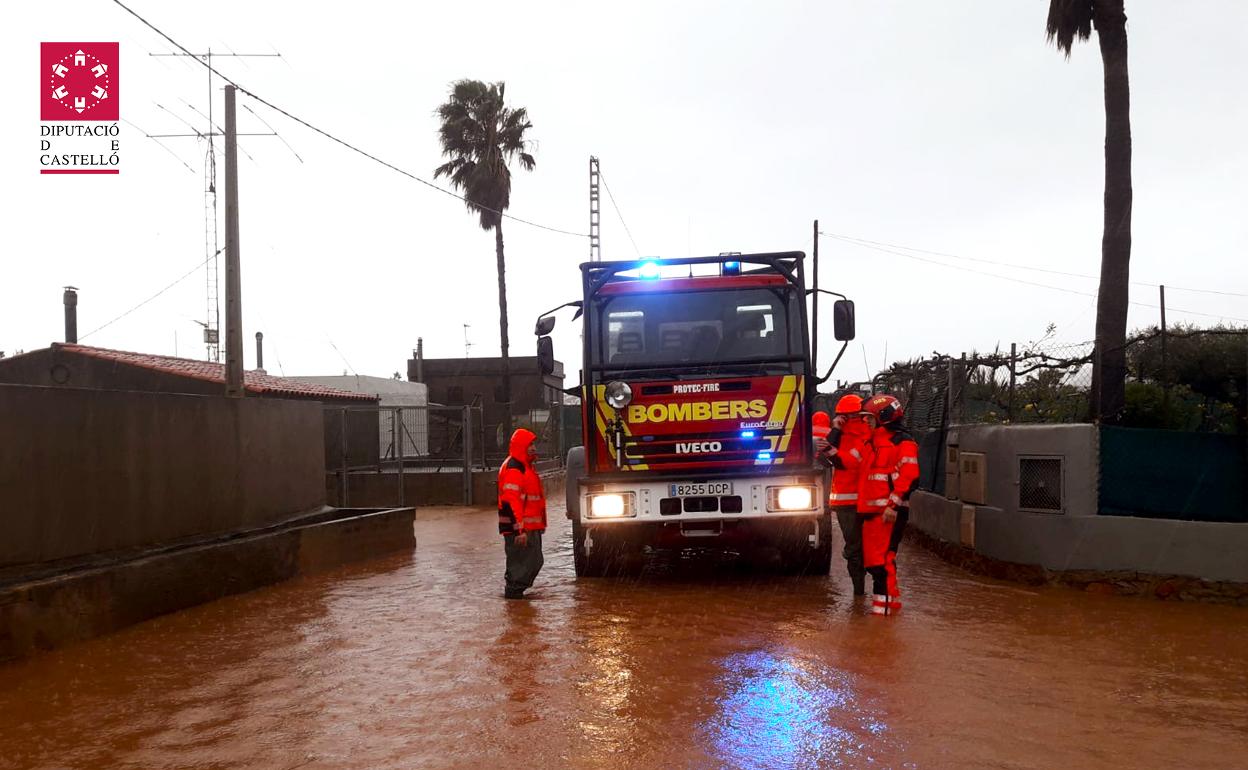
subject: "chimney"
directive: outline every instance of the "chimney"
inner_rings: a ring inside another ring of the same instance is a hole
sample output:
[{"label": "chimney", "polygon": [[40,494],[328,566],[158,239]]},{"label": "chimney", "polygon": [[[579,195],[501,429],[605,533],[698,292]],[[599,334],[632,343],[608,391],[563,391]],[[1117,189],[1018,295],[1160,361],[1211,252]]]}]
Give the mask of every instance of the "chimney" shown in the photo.
[{"label": "chimney", "polygon": [[417,346],[415,353],[416,368],[414,381],[423,383],[424,379],[423,366],[423,338],[418,337]]},{"label": "chimney", "polygon": [[262,373],[264,373],[263,347],[263,332],[256,332],[255,336],[256,342],[256,369]]},{"label": "chimney", "polygon": [[65,342],[71,344],[76,344],[78,340],[77,331],[77,315],[76,308],[78,299],[76,287],[66,286],[64,289],[63,300],[64,308]]}]

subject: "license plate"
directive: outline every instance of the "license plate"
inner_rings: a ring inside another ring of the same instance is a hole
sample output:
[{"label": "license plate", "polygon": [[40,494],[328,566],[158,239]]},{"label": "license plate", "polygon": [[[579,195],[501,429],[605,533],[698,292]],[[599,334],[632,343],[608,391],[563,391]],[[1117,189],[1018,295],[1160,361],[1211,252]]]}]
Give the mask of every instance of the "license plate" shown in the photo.
[{"label": "license plate", "polygon": [[669,497],[702,496],[724,496],[733,494],[733,482],[701,482],[699,483],[674,483],[669,485]]}]

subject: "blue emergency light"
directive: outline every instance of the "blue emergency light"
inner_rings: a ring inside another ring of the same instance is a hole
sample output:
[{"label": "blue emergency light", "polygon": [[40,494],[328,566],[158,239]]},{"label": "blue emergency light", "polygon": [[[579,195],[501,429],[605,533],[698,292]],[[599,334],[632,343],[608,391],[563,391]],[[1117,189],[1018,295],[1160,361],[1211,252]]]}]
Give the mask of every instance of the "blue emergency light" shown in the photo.
[{"label": "blue emergency light", "polygon": [[660,277],[660,269],[657,260],[648,260],[643,263],[639,269],[639,274],[642,279],[656,279]]},{"label": "blue emergency light", "polygon": [[741,261],[727,261],[723,263],[723,275],[739,275],[741,270]]},{"label": "blue emergency light", "polygon": [[744,439],[750,439],[755,438],[756,434],[755,431],[748,430],[743,432],[739,435]]},{"label": "blue emergency light", "polygon": [[769,461],[773,458],[770,452],[760,452],[758,456],[758,460],[763,461]]}]

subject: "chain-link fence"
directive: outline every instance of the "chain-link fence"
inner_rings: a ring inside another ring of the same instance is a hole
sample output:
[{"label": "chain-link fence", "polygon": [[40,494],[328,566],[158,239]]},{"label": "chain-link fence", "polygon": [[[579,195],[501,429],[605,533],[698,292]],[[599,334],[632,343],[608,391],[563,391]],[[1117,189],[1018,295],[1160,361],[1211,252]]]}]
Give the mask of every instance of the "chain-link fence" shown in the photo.
[{"label": "chain-link fence", "polygon": [[[1094,421],[1098,387],[1095,375],[1099,354],[1093,342],[1059,345],[1011,345],[1009,351],[945,355],[894,364],[868,382],[849,384],[835,394],[889,392],[899,397],[907,407],[907,422],[916,435],[937,430],[950,423],[1073,423]],[[1248,432],[1248,385],[1248,330],[1220,329],[1182,329],[1165,333],[1153,328],[1133,335],[1126,344],[1125,398],[1121,413],[1112,421],[1120,425],[1224,433]]]},{"label": "chain-link fence", "polygon": [[[906,408],[905,423],[920,445],[921,486],[938,491],[943,488],[946,457],[943,449],[951,426],[961,424],[1017,424],[1094,422],[1097,398],[1095,373],[1100,356],[1093,341],[1071,344],[1012,344],[1008,351],[933,356],[894,364],[868,382],[844,383],[834,392],[816,397],[816,408],[832,413],[836,400],[849,392],[864,396],[888,392],[901,399]],[[1113,422],[1123,426],[1215,433],[1248,433],[1248,329],[1180,329],[1164,332],[1152,328],[1132,335],[1125,347],[1126,372],[1124,406]],[[1029,492],[1040,510],[1053,498],[1053,484],[1037,464]]]},{"label": "chain-link fence", "polygon": [[569,448],[583,444],[580,404],[552,404],[547,408],[530,410],[527,414],[517,417],[513,425],[494,422],[483,425],[482,440],[486,456],[492,467],[496,467],[507,457],[511,431],[522,426],[530,430],[538,437],[534,445],[544,465],[554,464],[560,468],[565,461]]},{"label": "chain-link fence", "polygon": [[397,505],[408,504],[404,476],[412,473],[457,475],[463,477],[464,502],[472,501],[472,473],[490,468],[486,442],[482,440],[484,425],[480,406],[327,406],[324,411],[326,469],[332,481],[333,503],[344,507],[350,504],[352,489],[363,490],[360,494],[374,504],[381,497]]}]

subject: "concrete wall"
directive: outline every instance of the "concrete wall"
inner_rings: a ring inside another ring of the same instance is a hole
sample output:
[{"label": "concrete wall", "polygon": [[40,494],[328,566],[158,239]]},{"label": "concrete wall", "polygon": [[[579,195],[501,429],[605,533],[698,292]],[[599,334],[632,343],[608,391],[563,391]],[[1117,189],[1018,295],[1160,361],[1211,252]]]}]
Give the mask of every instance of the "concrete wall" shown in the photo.
[{"label": "concrete wall", "polygon": [[242,537],[227,536],[168,549],[159,549],[128,559],[108,561],[59,574],[0,586],[0,662],[97,636],[152,617],[294,577],[387,553],[414,550],[413,508],[382,510],[330,510],[284,525]]},{"label": "concrete wall", "polygon": [[[948,441],[949,446],[957,445],[960,452],[980,452],[986,455],[988,477],[987,504],[1009,513],[1018,513],[1019,458],[1025,456],[1063,457],[1063,514],[1070,516],[1095,516],[1098,512],[1098,434],[1095,426],[1082,424],[1062,425],[958,425],[950,429]],[[955,497],[955,490],[946,489],[946,497]]]},{"label": "concrete wall", "polygon": [[[1036,566],[1054,572],[1144,573],[1161,576],[1187,576],[1203,580],[1248,584],[1248,525],[1129,517],[1067,516],[1008,511],[988,506],[975,506],[973,518],[973,536],[967,545],[980,555],[997,561]],[[916,493],[912,499],[911,524],[941,542],[961,543],[963,504],[928,493]]]},{"label": "concrete wall", "polygon": [[21,386],[0,384],[0,569],[165,543],[179,539],[264,526],[325,505],[322,411],[319,402]]}]

